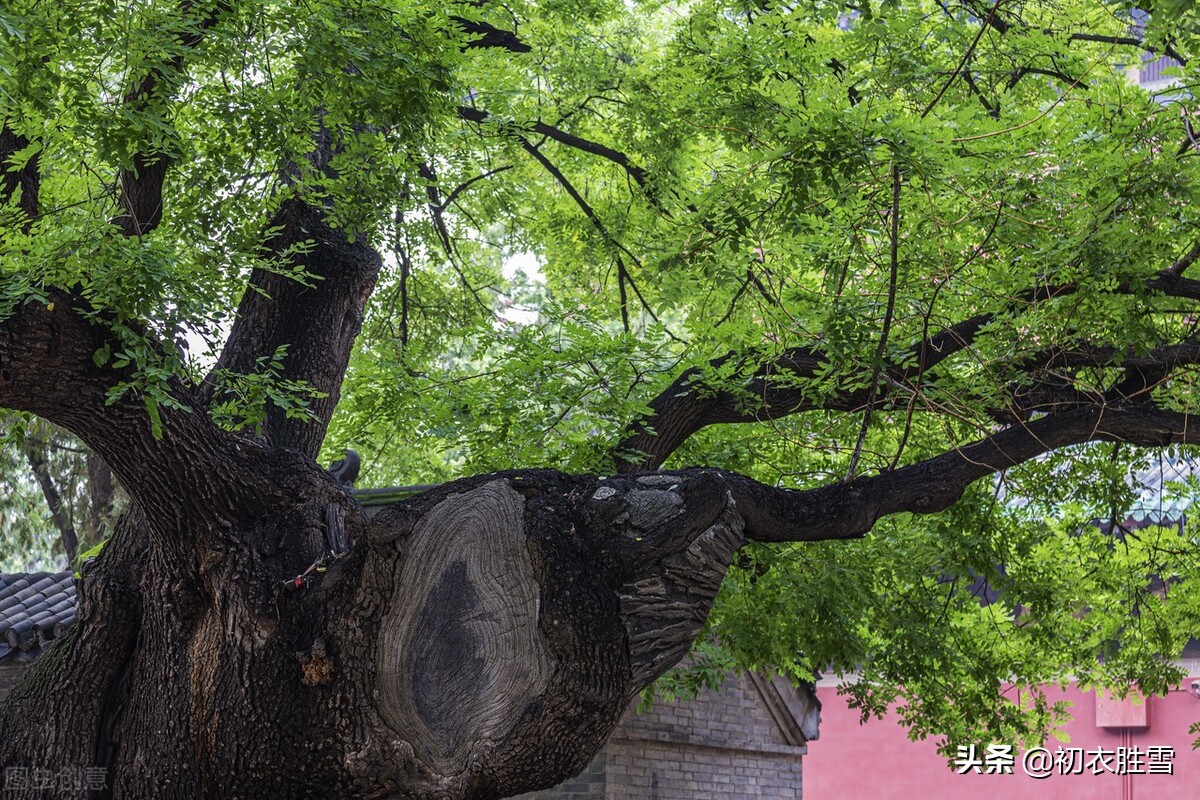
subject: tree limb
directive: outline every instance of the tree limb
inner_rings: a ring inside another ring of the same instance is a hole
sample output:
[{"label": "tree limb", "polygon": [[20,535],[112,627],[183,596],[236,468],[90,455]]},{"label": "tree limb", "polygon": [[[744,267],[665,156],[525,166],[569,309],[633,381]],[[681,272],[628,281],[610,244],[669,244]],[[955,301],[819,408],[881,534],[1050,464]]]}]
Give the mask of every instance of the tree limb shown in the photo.
[{"label": "tree limb", "polygon": [[304,282],[275,270],[255,268],[238,308],[236,318],[213,375],[208,378],[201,396],[205,404],[220,392],[220,371],[249,375],[260,369],[259,359],[286,347],[280,379],[305,383],[316,395],[309,400],[307,419],[272,404],[266,407],[262,430],[266,445],[293,449],[315,459],[340,395],[341,385],[355,339],[362,325],[366,303],[373,289],[383,261],[362,234],[350,240],[345,232],[329,225],[325,212],[298,199],[285,202],[268,227],[279,230],[267,243],[268,254],[282,258],[308,276]]},{"label": "tree limb", "polygon": [[[1141,37],[1108,35],[1084,33],[1073,33],[1068,38],[1068,42],[1081,41],[1120,45],[1136,46],[1146,48],[1149,52],[1154,53],[1153,49],[1147,47]],[[1163,47],[1163,54],[1175,60],[1182,66],[1186,66],[1188,60],[1168,44]]]},{"label": "tree limb", "polygon": [[524,53],[531,52],[532,48],[520,39],[515,32],[500,29],[481,21],[468,20],[462,17],[452,16],[451,20],[474,38],[467,42],[466,48],[496,48],[506,50],[513,53]]},{"label": "tree limb", "polygon": [[[912,382],[972,344],[980,331],[1006,313],[1019,313],[1026,307],[1077,293],[1076,284],[1043,285],[1029,291],[998,312],[986,312],[951,325],[912,346],[904,356],[880,372],[887,385],[816,395],[802,385],[828,367],[828,357],[816,347],[795,347],[759,364],[741,386],[731,390],[705,384],[703,370],[694,367],[684,372],[649,404],[650,413],[632,425],[630,434],[616,447],[617,470],[624,473],[657,468],[693,434],[711,424],[758,422],[813,410],[863,411],[877,403],[890,400],[891,388]],[[1191,253],[1200,249],[1199,244],[1173,264],[1157,273],[1139,287],[1170,296],[1200,300],[1200,282],[1182,277]],[[721,368],[738,355],[731,352],[709,363],[711,369]],[[1113,289],[1115,294],[1130,294],[1139,288],[1127,282]],[[1175,359],[1173,367],[1182,363],[1183,350],[1162,353]],[[1022,365],[1029,370],[1044,368],[1049,361]],[[1005,422],[1012,414],[1003,414]]]},{"label": "tree limb", "polygon": [[[121,171],[117,180],[117,199],[121,212],[111,221],[127,236],[140,236],[150,232],[161,222],[163,186],[172,157],[162,150],[148,149],[135,153],[131,167]],[[178,89],[184,79],[185,53],[179,52],[164,63],[151,68],[138,84],[125,93],[124,103],[129,113],[145,112],[156,104],[166,103]],[[185,50],[195,49],[203,39],[205,32],[216,24],[222,13],[229,9],[226,0],[209,1],[184,0],[180,4],[180,15],[185,18],[194,11],[199,11],[198,18],[190,24],[184,23],[176,33],[180,46]]]},{"label": "tree limb", "polygon": [[26,436],[22,444],[22,450],[30,467],[42,491],[53,521],[58,530],[68,562],[73,561],[78,543],[78,536],[69,512],[65,506],[49,469],[46,454],[46,443],[43,437],[31,433]]},{"label": "tree limb", "polygon": [[985,439],[884,474],[809,490],[789,490],[764,486],[743,476],[722,474],[746,524],[745,532],[748,539],[767,542],[810,541],[863,537],[879,518],[901,512],[930,513],[942,510],[956,502],[968,485],[985,476],[1030,460],[1057,448],[1093,441],[1116,441],[1151,447],[1196,443],[1200,435],[1189,415],[1144,406],[1095,406],[1050,415],[1029,423],[1010,426]]},{"label": "tree limb", "polygon": [[[537,133],[574,149],[601,157],[621,167],[640,188],[649,193],[648,176],[645,170],[631,161],[626,154],[605,145],[569,133],[540,121],[526,124],[512,123],[517,129]],[[458,112],[461,119],[479,124],[486,122],[491,116],[488,112],[468,107],[459,107]]]},{"label": "tree limb", "polygon": [[8,205],[19,192],[17,206],[24,218],[22,225],[27,229],[32,220],[37,216],[39,208],[39,189],[40,185],[39,154],[34,154],[18,169],[13,169],[11,165],[16,154],[29,147],[31,143],[28,138],[15,132],[5,123],[0,129],[0,206]]},{"label": "tree limb", "polygon": [[159,404],[153,410],[159,421],[157,432],[151,422],[150,399],[130,391],[115,399],[109,397],[111,387],[131,379],[133,367],[98,366],[93,357],[101,348],[119,346],[106,326],[93,319],[96,313],[83,299],[59,290],[49,290],[45,302],[33,299],[14,308],[0,323],[0,406],[30,412],[73,432],[106,461],[134,500],[166,528],[193,514],[204,520],[219,512],[231,519],[243,518],[255,505],[254,492],[232,480],[258,450],[218,429],[196,405],[194,396],[180,380],[172,379],[168,388],[173,398],[188,408],[172,408]]}]

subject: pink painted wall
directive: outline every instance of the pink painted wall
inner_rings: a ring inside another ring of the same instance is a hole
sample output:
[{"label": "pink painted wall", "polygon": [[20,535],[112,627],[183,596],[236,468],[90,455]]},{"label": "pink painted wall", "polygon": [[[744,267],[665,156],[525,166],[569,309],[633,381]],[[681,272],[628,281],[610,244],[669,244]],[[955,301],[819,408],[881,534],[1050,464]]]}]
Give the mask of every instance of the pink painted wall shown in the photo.
[{"label": "pink painted wall", "polygon": [[1025,800],[1200,800],[1200,751],[1192,750],[1188,726],[1200,720],[1200,700],[1187,691],[1191,678],[1166,696],[1148,698],[1148,728],[1123,730],[1096,727],[1096,696],[1073,687],[1052,693],[1052,699],[1071,700],[1073,720],[1067,725],[1070,742],[1049,741],[1046,746],[1052,754],[1058,746],[1130,752],[1136,747],[1144,754],[1149,746],[1174,747],[1173,774],[1060,774],[1056,769],[1043,779],[1031,778],[1022,769],[1023,751],[1014,750],[1013,774],[957,774],[936,751],[933,741],[911,742],[893,716],[859,725],[858,712],[849,709],[832,685],[817,688],[822,704],[820,738],[811,742],[804,763],[804,800]]}]

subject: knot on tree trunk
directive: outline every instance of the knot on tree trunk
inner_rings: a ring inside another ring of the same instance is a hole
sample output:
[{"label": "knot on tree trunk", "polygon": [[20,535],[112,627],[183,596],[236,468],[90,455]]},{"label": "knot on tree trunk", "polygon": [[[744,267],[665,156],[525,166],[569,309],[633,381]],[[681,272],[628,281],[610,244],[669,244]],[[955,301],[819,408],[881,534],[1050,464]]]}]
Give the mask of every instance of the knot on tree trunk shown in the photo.
[{"label": "knot on tree trunk", "polygon": [[516,473],[452,486],[376,522],[373,528],[404,526],[403,536],[375,538],[395,541],[397,549],[375,649],[375,679],[378,715],[392,744],[377,751],[379,760],[393,762],[384,770],[424,787],[427,796],[497,797],[554,784],[583,768],[611,731],[633,695],[684,656],[703,625],[727,567],[743,541],[741,519],[719,475],[699,471],[602,479],[545,473]]}]

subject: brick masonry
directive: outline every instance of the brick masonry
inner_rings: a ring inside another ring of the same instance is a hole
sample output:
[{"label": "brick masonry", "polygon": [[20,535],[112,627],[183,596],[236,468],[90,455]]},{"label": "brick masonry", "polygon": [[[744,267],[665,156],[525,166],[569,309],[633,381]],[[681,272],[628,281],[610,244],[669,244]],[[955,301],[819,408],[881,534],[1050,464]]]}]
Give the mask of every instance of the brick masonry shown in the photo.
[{"label": "brick masonry", "polygon": [[[672,703],[656,702],[647,712],[637,715],[635,703],[627,712],[610,739],[583,774],[552,789],[519,796],[523,800],[696,800],[700,798],[798,800],[801,796],[801,766],[806,747],[777,723],[757,683],[744,673],[730,677],[719,692],[705,691],[694,699]],[[781,694],[791,689],[784,685]]]}]

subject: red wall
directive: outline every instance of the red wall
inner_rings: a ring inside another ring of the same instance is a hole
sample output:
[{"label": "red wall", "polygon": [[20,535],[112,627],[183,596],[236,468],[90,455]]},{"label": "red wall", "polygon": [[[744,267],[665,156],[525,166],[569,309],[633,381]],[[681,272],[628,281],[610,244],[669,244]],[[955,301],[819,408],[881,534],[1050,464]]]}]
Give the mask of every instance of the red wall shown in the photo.
[{"label": "red wall", "polygon": [[911,742],[893,716],[859,725],[858,712],[849,709],[832,684],[817,688],[822,704],[820,738],[809,743],[809,754],[804,758],[803,800],[1021,800],[1026,797],[1041,800],[1200,800],[1200,751],[1192,750],[1188,727],[1200,720],[1200,700],[1186,690],[1191,678],[1166,696],[1148,698],[1148,728],[1124,730],[1096,727],[1096,696],[1073,687],[1065,691],[1052,690],[1051,698],[1073,701],[1072,720],[1066,727],[1070,742],[1048,741],[1046,747],[1052,754],[1057,747],[1104,748],[1109,751],[1156,746],[1174,747],[1173,774],[1059,774],[1056,770],[1043,780],[1027,776],[1022,769],[1023,751],[1015,750],[1014,774],[957,774],[936,751],[933,741]]}]

